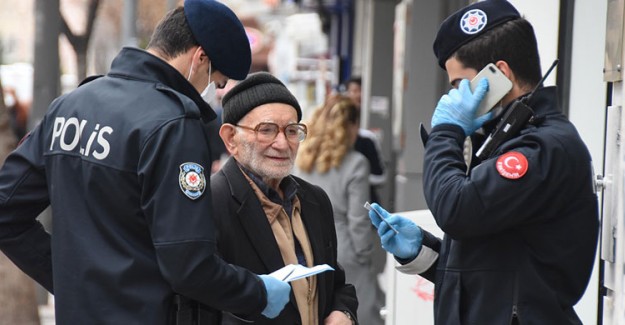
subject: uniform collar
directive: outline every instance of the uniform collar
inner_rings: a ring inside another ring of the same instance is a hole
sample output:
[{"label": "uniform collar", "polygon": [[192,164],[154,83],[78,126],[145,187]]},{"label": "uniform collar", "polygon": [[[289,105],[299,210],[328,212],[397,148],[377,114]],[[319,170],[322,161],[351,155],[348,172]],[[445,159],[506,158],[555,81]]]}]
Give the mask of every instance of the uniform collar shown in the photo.
[{"label": "uniform collar", "polygon": [[[557,98],[557,86],[550,86],[548,87],[541,87],[537,89],[530,99],[527,104],[534,112],[534,116],[541,119],[548,115],[553,114],[562,113]],[[488,121],[482,126],[486,134],[490,133],[495,127],[508,109],[511,107],[514,102],[513,101],[503,109],[501,109],[495,117]],[[529,95],[526,94],[514,100],[520,100],[523,97]]]},{"label": "uniform collar", "polygon": [[532,97],[527,104],[534,110],[535,115],[539,116],[543,116],[552,114],[561,113],[561,109],[558,100],[557,91],[557,87],[553,86],[547,87],[542,87],[536,90]]},{"label": "uniform collar", "polygon": [[188,97],[199,107],[203,121],[208,122],[216,118],[216,114],[212,109],[202,98],[195,88],[174,68],[170,64],[146,51],[138,48],[128,47],[124,47],[112,62],[111,69],[108,75],[115,75],[133,79],[143,80],[160,83]]}]

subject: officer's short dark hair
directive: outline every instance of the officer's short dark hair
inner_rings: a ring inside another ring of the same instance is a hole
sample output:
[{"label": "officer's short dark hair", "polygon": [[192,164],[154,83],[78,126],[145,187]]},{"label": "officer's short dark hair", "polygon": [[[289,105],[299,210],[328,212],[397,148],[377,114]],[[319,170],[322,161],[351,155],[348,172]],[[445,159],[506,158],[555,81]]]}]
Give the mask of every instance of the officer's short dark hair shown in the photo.
[{"label": "officer's short dark hair", "polygon": [[541,78],[541,67],[536,38],[532,25],[525,18],[518,18],[506,22],[486,32],[482,35],[461,46],[451,57],[456,59],[466,67],[475,69],[479,71],[489,63],[501,60],[506,61],[512,70],[520,85],[533,87],[537,85]]},{"label": "officer's short dark hair", "polygon": [[148,49],[152,48],[157,50],[166,59],[172,59],[184,53],[194,46],[199,46],[193,35],[186,19],[183,7],[179,7],[168,12],[158,24],[153,33],[150,41],[148,45]]}]

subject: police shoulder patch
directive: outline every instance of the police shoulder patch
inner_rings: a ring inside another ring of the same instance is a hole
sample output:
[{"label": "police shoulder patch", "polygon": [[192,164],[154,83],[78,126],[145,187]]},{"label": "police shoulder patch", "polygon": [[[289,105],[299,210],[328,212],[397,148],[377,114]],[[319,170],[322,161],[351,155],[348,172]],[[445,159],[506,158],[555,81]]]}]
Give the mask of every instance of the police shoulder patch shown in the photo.
[{"label": "police shoulder patch", "polygon": [[206,187],[206,180],[204,174],[204,168],[200,165],[196,163],[191,162],[187,162],[180,165],[179,184],[182,191],[187,197],[193,200],[197,199],[203,194]]},{"label": "police shoulder patch", "polygon": [[501,176],[505,178],[514,180],[523,177],[526,173],[528,169],[528,160],[522,153],[514,151],[510,151],[502,155],[497,159],[496,164],[496,168],[498,172]]}]

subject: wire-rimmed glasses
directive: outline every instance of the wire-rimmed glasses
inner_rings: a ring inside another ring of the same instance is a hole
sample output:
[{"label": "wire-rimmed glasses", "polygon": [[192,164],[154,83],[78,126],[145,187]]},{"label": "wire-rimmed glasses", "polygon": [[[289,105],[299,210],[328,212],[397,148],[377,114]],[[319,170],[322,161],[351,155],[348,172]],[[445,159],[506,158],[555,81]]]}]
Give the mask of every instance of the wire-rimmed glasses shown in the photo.
[{"label": "wire-rimmed glasses", "polygon": [[287,140],[293,143],[301,142],[304,141],[307,135],[307,125],[300,123],[292,123],[285,126],[281,127],[275,123],[267,122],[262,122],[253,127],[251,127],[237,124],[236,126],[256,132],[257,140],[263,142],[270,142],[274,140],[277,136],[280,131],[284,133]]}]

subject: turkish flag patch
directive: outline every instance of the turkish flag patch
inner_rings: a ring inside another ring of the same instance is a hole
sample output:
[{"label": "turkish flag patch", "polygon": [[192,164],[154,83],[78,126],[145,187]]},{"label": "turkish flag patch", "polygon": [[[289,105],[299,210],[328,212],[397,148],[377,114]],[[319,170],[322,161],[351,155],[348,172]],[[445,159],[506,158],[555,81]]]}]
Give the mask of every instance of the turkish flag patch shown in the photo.
[{"label": "turkish flag patch", "polygon": [[518,179],[524,176],[528,169],[528,163],[527,159],[524,155],[518,152],[512,151],[504,154],[498,158],[496,164],[496,168],[499,174],[503,177],[509,179]]}]

